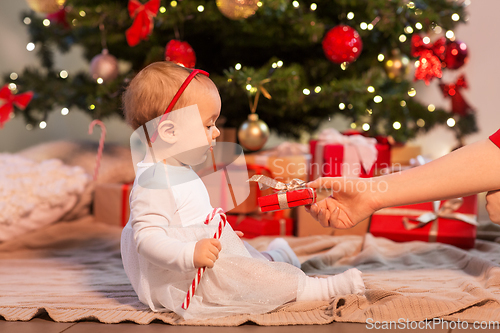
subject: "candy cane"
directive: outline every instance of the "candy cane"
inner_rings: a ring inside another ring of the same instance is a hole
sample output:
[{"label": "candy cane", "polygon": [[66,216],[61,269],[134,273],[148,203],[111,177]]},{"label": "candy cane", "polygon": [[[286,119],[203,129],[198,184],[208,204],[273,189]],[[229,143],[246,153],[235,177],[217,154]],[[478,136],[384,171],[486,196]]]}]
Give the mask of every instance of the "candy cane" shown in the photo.
[{"label": "candy cane", "polygon": [[[197,288],[206,269],[206,267],[199,267],[197,273],[197,274],[193,280],[182,305],[183,310],[187,310],[190,304],[190,301],[194,294]],[[226,216],[221,208],[214,208],[212,212],[208,215],[205,221],[205,224],[209,224],[213,219],[216,215],[220,215],[220,220],[218,228],[213,237],[214,239],[219,239],[227,221]]]},{"label": "candy cane", "polygon": [[106,134],[106,129],[104,123],[101,121],[96,119],[91,122],[89,126],[89,135],[93,133],[93,129],[96,124],[100,126],[101,128],[101,135],[99,143],[98,152],[96,158],[96,164],[95,166],[93,180],[96,181],[97,177],[103,150],[104,142]]}]

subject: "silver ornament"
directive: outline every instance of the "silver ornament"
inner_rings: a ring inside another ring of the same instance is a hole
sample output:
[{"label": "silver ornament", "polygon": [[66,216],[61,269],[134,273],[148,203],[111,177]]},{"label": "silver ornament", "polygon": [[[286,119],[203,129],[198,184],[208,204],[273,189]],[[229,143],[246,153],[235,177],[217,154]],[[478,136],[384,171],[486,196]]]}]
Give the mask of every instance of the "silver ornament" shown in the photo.
[{"label": "silver ornament", "polygon": [[[118,64],[117,60],[114,56],[109,53],[107,49],[103,49],[102,53],[94,57],[91,62],[90,67],[90,72],[93,79],[98,81],[98,83],[108,82],[114,79],[118,76]],[[99,78],[103,80],[100,82]]]},{"label": "silver ornament", "polygon": [[245,148],[249,150],[254,151],[261,149],[265,144],[269,138],[270,132],[268,125],[264,121],[260,120],[257,114],[253,113],[248,116],[248,120],[247,120],[239,127],[238,134],[239,143]]}]

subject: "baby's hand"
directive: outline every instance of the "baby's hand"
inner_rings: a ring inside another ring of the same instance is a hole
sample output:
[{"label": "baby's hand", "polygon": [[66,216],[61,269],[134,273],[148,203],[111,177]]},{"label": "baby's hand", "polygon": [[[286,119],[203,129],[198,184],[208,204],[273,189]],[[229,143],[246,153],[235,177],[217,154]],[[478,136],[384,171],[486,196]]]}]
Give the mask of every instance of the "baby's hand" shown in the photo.
[{"label": "baby's hand", "polygon": [[497,191],[489,191],[486,196],[486,202],[487,200],[486,208],[488,212],[490,220],[494,223],[499,224],[500,224],[500,190],[495,190]]},{"label": "baby's hand", "polygon": [[212,268],[215,262],[218,258],[219,253],[221,250],[221,246],[220,241],[214,238],[208,238],[200,240],[196,243],[193,258],[194,265],[196,268],[205,267]]}]

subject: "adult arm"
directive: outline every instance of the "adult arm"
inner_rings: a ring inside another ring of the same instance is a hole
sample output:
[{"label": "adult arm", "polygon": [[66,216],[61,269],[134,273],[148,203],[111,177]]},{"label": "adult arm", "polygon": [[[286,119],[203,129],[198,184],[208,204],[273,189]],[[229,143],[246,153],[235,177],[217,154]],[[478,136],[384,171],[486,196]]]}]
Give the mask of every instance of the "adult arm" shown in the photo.
[{"label": "adult arm", "polygon": [[491,139],[481,141],[468,145],[427,164],[398,173],[384,176],[366,179],[321,178],[309,184],[310,187],[332,189],[332,196],[310,207],[310,214],[324,226],[329,226],[339,228],[350,228],[381,208],[464,196],[480,192],[500,189],[500,150]]}]

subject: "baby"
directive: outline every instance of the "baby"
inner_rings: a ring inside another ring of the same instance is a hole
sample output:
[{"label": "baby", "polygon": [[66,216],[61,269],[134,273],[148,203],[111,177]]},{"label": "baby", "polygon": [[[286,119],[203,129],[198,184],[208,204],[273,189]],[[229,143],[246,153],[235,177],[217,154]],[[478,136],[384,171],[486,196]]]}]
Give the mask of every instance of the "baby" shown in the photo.
[{"label": "baby", "polygon": [[[207,217],[213,210],[205,185],[190,166],[205,162],[212,142],[221,134],[214,124],[220,114],[221,102],[217,88],[205,72],[187,69],[168,62],[157,62],[146,67],[132,80],[123,97],[125,118],[148,147],[142,161],[137,164],[136,178],[130,196],[130,218],[122,233],[121,248],[123,263],[127,275],[140,300],[154,311],[173,311],[186,319],[194,318],[198,319],[246,313],[256,314],[268,312],[290,301],[326,300],[339,295],[364,293],[364,284],[360,272],[355,268],[342,274],[325,278],[310,278],[301,271],[297,257],[283,239],[276,239],[263,254],[240,240],[229,224],[225,225],[219,240],[212,238],[220,220],[220,213],[206,223]],[[200,267],[208,267],[186,311],[181,306],[192,281]]]}]

